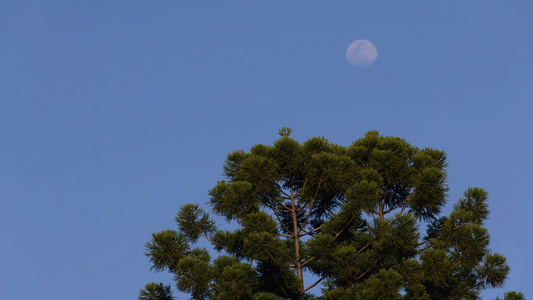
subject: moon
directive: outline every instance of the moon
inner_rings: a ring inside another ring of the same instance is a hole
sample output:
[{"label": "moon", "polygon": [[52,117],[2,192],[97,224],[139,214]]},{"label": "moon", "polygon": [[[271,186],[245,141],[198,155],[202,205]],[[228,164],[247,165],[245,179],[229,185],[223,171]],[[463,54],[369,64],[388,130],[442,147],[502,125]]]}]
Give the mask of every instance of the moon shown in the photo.
[{"label": "moon", "polygon": [[349,63],[357,67],[367,67],[373,64],[376,60],[378,55],[376,47],[368,40],[361,39],[355,41],[351,43],[347,49],[346,54],[346,58]]}]

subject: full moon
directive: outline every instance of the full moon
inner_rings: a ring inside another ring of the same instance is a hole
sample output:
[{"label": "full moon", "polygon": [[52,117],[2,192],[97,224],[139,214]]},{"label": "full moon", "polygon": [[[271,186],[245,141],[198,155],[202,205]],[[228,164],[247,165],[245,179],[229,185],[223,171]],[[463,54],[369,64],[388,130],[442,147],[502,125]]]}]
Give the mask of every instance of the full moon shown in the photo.
[{"label": "full moon", "polygon": [[371,42],[367,40],[361,39],[362,40],[357,40],[351,43],[348,48],[346,52],[346,58],[349,63],[355,66],[360,67],[365,67],[369,66],[373,64],[377,58],[377,50],[375,46]]}]

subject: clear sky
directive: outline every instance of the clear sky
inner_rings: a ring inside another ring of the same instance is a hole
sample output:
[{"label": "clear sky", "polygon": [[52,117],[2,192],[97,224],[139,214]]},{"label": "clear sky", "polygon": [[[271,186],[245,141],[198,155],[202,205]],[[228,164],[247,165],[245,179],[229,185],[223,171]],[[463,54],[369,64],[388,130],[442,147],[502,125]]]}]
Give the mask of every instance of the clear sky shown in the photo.
[{"label": "clear sky", "polygon": [[[270,144],[278,137],[277,130],[286,125],[294,129],[293,137],[302,141],[314,136],[324,136],[333,142],[347,146],[373,128],[385,135],[400,136],[416,146],[437,148],[447,152],[449,165],[450,207],[471,185],[485,188],[489,193],[492,213],[487,225],[492,237],[491,249],[506,256],[511,270],[505,289],[483,293],[488,300],[508,290],[521,290],[528,297],[533,297],[531,281],[533,238],[532,228],[533,130],[533,2],[529,1],[323,1],[231,1],[218,0],[148,1],[2,0],[0,6],[0,299],[136,299],[139,289],[152,280],[171,283],[169,275],[149,272],[150,264],[142,252],[152,232],[175,227],[174,218],[180,205],[191,202],[206,204],[208,191],[222,178],[222,165],[228,152],[261,143]],[[349,64],[345,57],[347,47],[356,39],[369,39],[378,49],[378,58],[372,66],[362,69]]]}]

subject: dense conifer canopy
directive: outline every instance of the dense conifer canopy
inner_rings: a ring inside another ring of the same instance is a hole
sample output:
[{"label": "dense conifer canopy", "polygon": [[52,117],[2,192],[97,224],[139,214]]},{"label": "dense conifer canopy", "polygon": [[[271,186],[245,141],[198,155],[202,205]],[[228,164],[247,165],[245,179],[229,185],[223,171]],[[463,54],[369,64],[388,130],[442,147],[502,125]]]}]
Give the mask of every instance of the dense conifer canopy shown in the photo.
[{"label": "dense conifer canopy", "polygon": [[[486,192],[480,188],[469,188],[447,216],[439,215],[447,200],[446,157],[444,151],[428,148],[420,149],[397,137],[383,137],[376,131],[371,131],[347,147],[336,145],[321,137],[314,137],[301,144],[290,137],[292,129],[284,128],[279,131],[281,137],[271,146],[257,144],[247,152],[240,150],[229,154],[223,168],[226,179],[217,183],[209,192],[209,204],[213,213],[236,225],[231,231],[219,225],[197,204],[185,204],[176,216],[177,230],[165,230],[154,234],[146,246],[146,253],[155,271],[168,271],[174,274],[177,289],[188,294],[195,299],[479,299],[481,290],[503,286],[509,271],[505,257],[489,248],[490,237],[484,224],[489,214]],[[150,282],[141,292],[139,299],[172,299],[170,287]],[[221,256],[212,259],[209,250],[194,246],[201,237],[211,243]],[[505,294],[505,299],[523,299],[522,293],[510,292]],[[309,291],[316,286],[322,286],[322,295],[311,295]],[[305,272],[315,276],[304,276]]]}]

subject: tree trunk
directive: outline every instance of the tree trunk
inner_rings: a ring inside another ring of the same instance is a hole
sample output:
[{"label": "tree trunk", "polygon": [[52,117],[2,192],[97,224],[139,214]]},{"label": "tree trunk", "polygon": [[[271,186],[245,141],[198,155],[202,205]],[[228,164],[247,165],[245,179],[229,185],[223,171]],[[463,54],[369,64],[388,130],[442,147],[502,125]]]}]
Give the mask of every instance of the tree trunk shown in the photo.
[{"label": "tree trunk", "polygon": [[297,277],[300,281],[300,290],[302,294],[301,298],[302,300],[304,295],[303,293],[304,289],[303,270],[300,254],[300,239],[298,219],[297,214],[298,216],[298,208],[296,207],[296,203],[293,190],[292,188],[290,189],[291,195],[290,194],[292,208],[293,224],[293,234],[295,249],[295,265],[297,273]]}]

